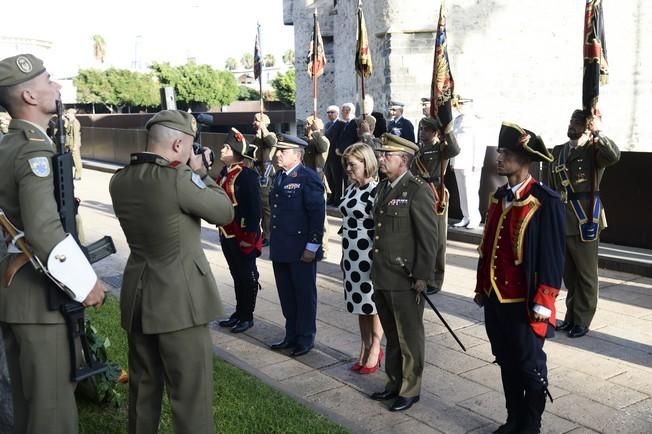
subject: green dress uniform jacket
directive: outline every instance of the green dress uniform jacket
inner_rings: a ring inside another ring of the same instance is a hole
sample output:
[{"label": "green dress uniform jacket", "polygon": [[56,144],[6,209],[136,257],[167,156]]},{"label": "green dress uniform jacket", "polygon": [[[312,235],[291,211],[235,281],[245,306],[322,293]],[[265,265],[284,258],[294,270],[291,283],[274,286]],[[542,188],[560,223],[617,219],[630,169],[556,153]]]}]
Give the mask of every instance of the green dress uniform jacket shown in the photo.
[{"label": "green dress uniform jacket", "polygon": [[604,209],[600,205],[597,238],[593,241],[583,242],[580,236],[579,221],[568,198],[557,171],[562,153],[565,159],[568,177],[575,193],[587,216],[591,216],[591,180],[593,176],[597,192],[606,167],[613,165],[620,159],[620,151],[615,143],[606,136],[600,135],[594,144],[589,144],[572,149],[569,142],[555,147],[552,152],[554,159],[550,164],[548,175],[552,188],[561,194],[566,210],[566,247],[564,273],[564,283],[568,291],[566,302],[567,311],[564,320],[571,324],[588,328],[597,308],[599,287],[598,280],[598,254],[599,234],[607,225]]},{"label": "green dress uniform jacket", "polygon": [[269,202],[269,193],[271,189],[271,184],[275,173],[275,169],[272,162],[276,149],[276,145],[278,140],[275,134],[268,132],[262,138],[257,133],[254,139],[253,143],[257,148],[254,155],[254,167],[260,176],[259,180],[260,190],[260,196],[262,207],[262,231],[264,240],[269,240],[270,236],[270,232],[271,210]]},{"label": "green dress uniform jacket", "polygon": [[422,372],[424,367],[424,350],[425,342],[423,322],[424,303],[412,288],[413,283],[397,260],[399,256],[415,279],[428,281],[434,278],[433,266],[435,262],[437,235],[437,224],[434,218],[434,198],[432,192],[425,182],[407,171],[393,189],[387,179],[380,183],[373,212],[375,229],[371,275],[374,287],[375,301],[380,320],[387,338],[386,357],[387,390],[405,397],[414,397],[420,394]]},{"label": "green dress uniform jacket", "polygon": [[121,295],[122,326],[128,331],[132,330],[136,295],[137,291],[142,291],[142,330],[144,334],[165,333],[207,323],[222,314],[222,306],[215,281],[202,247],[200,219],[219,226],[230,223],[234,216],[234,210],[226,193],[208,176],[200,177],[184,164],[175,167],[161,156],[150,162],[132,164],[116,173],[111,180],[110,191],[115,211],[128,241],[131,252],[125,269]]},{"label": "green dress uniform jacket", "polygon": [[[437,189],[437,194],[440,194],[440,188],[442,180],[441,165],[442,160],[449,160],[458,155],[461,150],[453,133],[447,133],[444,147],[441,149],[440,143],[423,145],[414,158],[412,167],[412,171],[424,180],[429,183],[431,188]],[[437,239],[437,249],[436,260],[434,265],[435,271],[435,276],[433,281],[429,281],[428,285],[440,290],[443,285],[445,273],[446,251],[448,220],[448,204],[442,214],[436,214],[438,232]],[[445,190],[447,205],[449,198],[448,190]],[[445,161],[444,171],[449,161]]]},{"label": "green dress uniform jacket", "polygon": [[[27,263],[17,272],[9,287],[0,287],[0,319],[11,380],[14,412],[14,428],[17,433],[35,433],[73,434],[78,432],[78,419],[74,391],[77,384],[70,381],[69,345],[63,316],[57,311],[48,311],[47,306],[47,295],[48,281]],[[0,206],[10,221],[19,229],[24,231],[25,238],[39,259],[46,264],[51,250],[65,238],[54,197],[54,189],[51,159],[54,155],[53,144],[42,129],[34,124],[23,120],[12,119],[7,133],[0,144]],[[4,275],[6,268],[15,255],[10,253],[0,264],[0,272]]]}]

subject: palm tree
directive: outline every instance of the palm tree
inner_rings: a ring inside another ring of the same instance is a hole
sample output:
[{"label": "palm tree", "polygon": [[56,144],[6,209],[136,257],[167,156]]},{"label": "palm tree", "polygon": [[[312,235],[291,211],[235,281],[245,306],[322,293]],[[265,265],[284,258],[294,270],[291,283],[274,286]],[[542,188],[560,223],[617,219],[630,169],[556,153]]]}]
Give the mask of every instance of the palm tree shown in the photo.
[{"label": "palm tree", "polygon": [[225,64],[225,69],[231,71],[237,69],[238,64],[236,59],[234,57],[230,57],[226,59]]},{"label": "palm tree", "polygon": [[282,55],[283,62],[287,65],[293,65],[295,60],[295,56],[294,51],[295,50],[289,49]]},{"label": "palm tree", "polygon": [[94,47],[94,56],[96,60],[103,64],[105,60],[106,54],[106,43],[103,37],[98,34],[92,36]]},{"label": "palm tree", "polygon": [[274,67],[276,62],[275,56],[272,54],[266,54],[263,59],[263,63],[265,67]]}]

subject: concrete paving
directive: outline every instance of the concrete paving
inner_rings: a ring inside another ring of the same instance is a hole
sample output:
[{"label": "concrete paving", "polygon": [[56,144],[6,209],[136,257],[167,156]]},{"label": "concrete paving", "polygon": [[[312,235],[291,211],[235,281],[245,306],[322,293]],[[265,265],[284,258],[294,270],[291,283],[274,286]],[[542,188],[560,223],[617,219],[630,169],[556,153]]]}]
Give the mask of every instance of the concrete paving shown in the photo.
[{"label": "concrete paving", "polygon": [[[320,412],[353,432],[404,433],[491,433],[506,417],[498,367],[494,364],[483,322],[483,312],[472,301],[477,255],[474,245],[452,241],[448,243],[447,274],[443,291],[433,297],[433,301],[468,349],[463,353],[432,311],[426,310],[426,363],[421,401],[408,411],[400,414],[388,412],[386,404],[369,400],[366,395],[384,389],[384,373],[380,371],[373,375],[360,375],[348,369],[360,350],[357,317],[346,312],[339,264],[341,251],[337,219],[330,217],[331,232],[329,256],[318,265],[318,323],[315,349],[306,356],[294,359],[285,352],[272,352],[266,345],[282,338],[284,321],[280,308],[271,263],[266,249],[258,262],[263,289],[259,294],[255,315],[256,325],[244,334],[235,335],[212,324],[211,328],[216,354]],[[622,272],[601,270],[598,312],[589,335],[579,339],[570,339],[562,334],[546,342],[551,389],[555,402],[547,405],[543,421],[543,433],[652,433],[652,279]],[[114,238],[119,253],[95,265],[97,271],[116,293],[129,251],[117,220],[113,214],[108,189],[110,174],[87,170],[82,181],[76,183],[87,240],[93,241],[106,233]],[[202,239],[228,314],[232,311],[235,302],[232,283],[215,228],[205,224]],[[558,313],[563,317],[565,290],[557,300]]]}]

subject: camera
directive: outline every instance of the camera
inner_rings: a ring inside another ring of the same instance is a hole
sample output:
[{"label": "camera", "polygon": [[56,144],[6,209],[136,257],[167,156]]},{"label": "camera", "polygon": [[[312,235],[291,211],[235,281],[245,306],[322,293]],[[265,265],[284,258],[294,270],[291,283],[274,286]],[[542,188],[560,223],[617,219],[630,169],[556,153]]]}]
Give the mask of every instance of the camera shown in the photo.
[{"label": "camera", "polygon": [[[196,155],[202,155],[203,164],[208,170],[214,164],[215,160],[215,156],[213,151],[196,142],[192,144],[193,153]],[[204,155],[205,149],[209,149],[208,158]]]}]

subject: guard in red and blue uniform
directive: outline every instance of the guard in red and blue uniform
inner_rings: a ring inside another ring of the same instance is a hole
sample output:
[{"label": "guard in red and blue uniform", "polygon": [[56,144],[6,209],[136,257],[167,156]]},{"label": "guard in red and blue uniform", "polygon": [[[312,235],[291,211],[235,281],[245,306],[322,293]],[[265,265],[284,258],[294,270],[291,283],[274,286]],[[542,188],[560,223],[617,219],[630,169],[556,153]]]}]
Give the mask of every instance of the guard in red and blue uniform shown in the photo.
[{"label": "guard in red and blue uniform", "polygon": [[508,184],[499,188],[491,198],[483,238],[479,248],[480,257],[478,265],[475,302],[484,307],[486,329],[496,361],[500,367],[508,416],[506,423],[498,428],[494,433],[539,433],[548,390],[546,355],[543,350],[544,340],[554,334],[555,320],[555,300],[559,292],[563,272],[565,231],[564,209],[558,194],[529,175],[529,167],[532,161],[552,161],[552,157],[538,135],[513,124],[503,123],[499,138],[497,164],[498,174],[507,176]]},{"label": "guard in red and blue uniform", "polygon": [[297,137],[279,134],[275,159],[279,168],[273,181],[270,194],[271,216],[270,259],[272,260],[276,284],[283,314],[286,320],[284,340],[270,346],[273,350],[292,349],[291,356],[300,356],[307,353],[313,348],[316,331],[317,294],[316,285],[316,262],[322,258],[322,241],[325,213],[324,186],[319,176],[315,171],[304,166],[302,160],[308,143]]},{"label": "guard in red and blue uniform", "polygon": [[247,143],[243,135],[237,130],[233,128],[226,140],[221,152],[220,159],[225,165],[217,179],[218,184],[225,190],[235,210],[235,216],[232,222],[219,228],[221,246],[233,278],[236,300],[236,311],[227,319],[219,322],[219,326],[231,328],[232,333],[242,333],[254,325],[253,316],[259,284],[259,275],[256,264],[256,259],[261,253],[263,242],[261,232],[261,215],[262,211],[260,199],[259,175],[247,165],[246,160],[253,160],[254,146]]}]

